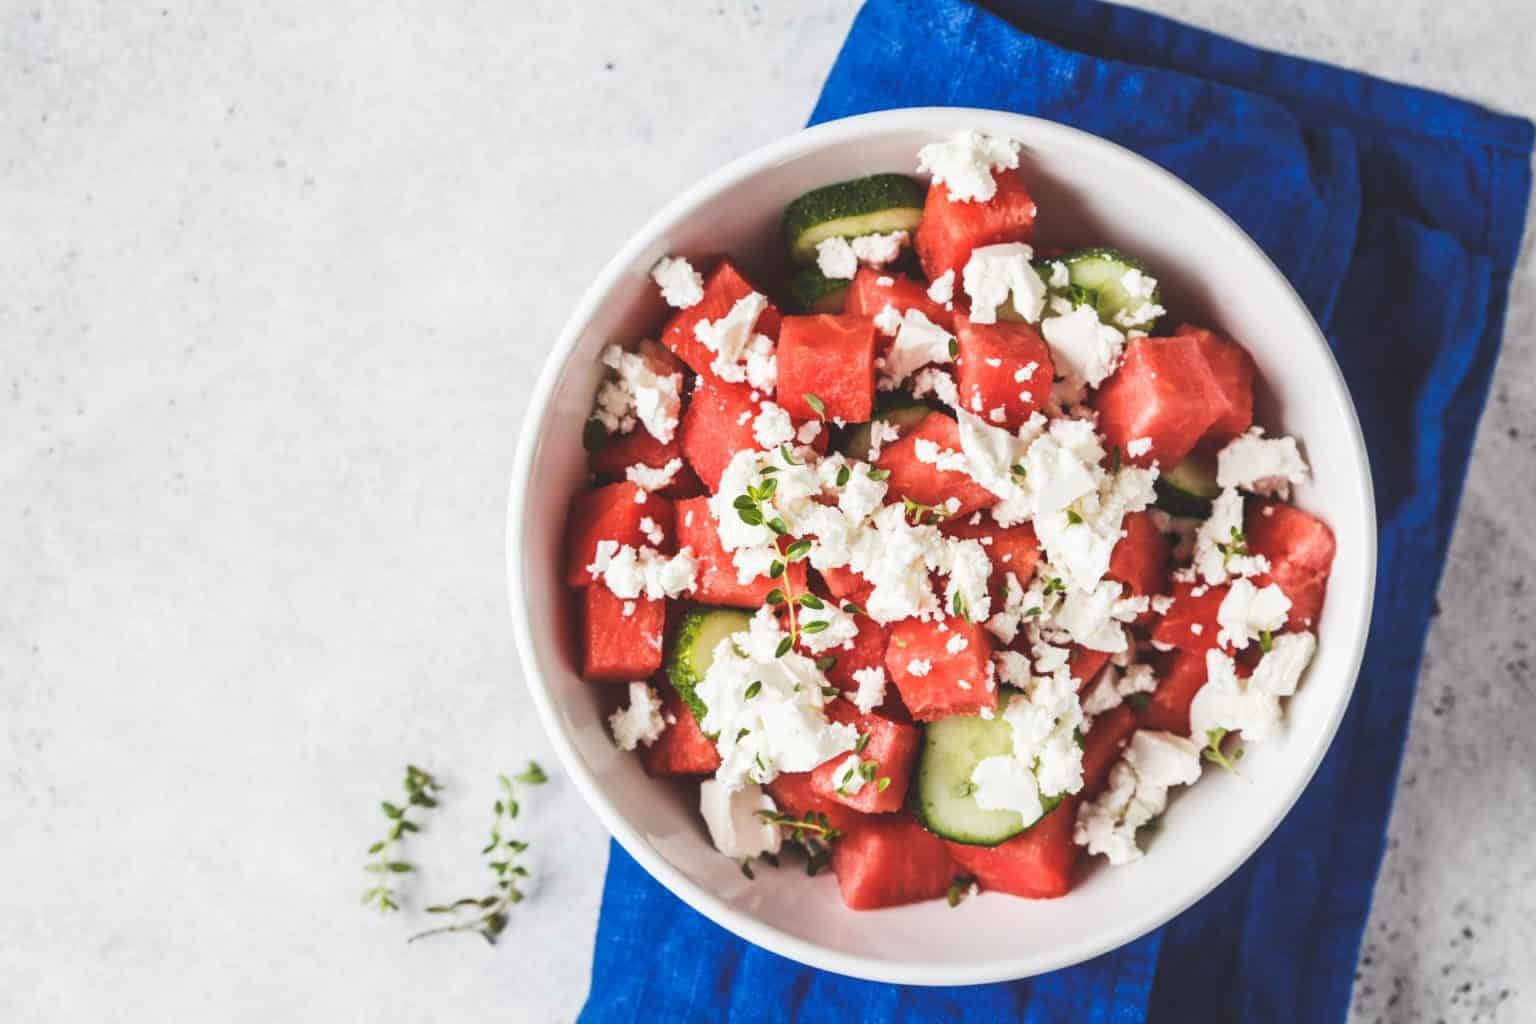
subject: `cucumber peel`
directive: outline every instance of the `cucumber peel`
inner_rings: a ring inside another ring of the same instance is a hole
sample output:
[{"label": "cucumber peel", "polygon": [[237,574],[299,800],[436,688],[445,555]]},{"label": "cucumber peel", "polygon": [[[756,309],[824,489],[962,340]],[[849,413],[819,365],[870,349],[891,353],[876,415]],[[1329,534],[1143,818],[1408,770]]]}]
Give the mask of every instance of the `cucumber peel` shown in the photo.
[{"label": "cucumber peel", "polygon": [[694,607],[684,614],[672,639],[665,666],[669,681],[680,697],[701,724],[708,710],[697,695],[697,688],[713,662],[715,649],[721,641],[733,634],[748,630],[751,619],[751,614],[741,609],[717,607]]},{"label": "cucumber peel", "polygon": [[829,237],[853,238],[868,234],[915,230],[921,219],[927,190],[916,180],[897,174],[881,174],[822,187],[804,194],[789,204],[783,216],[783,235],[792,260],[800,264],[815,263],[817,244]]},{"label": "cucumber peel", "polygon": [[842,313],[851,284],[851,280],[828,278],[822,274],[819,268],[813,265],[803,268],[793,276],[788,286],[789,304],[794,311],[801,314],[829,314]]}]

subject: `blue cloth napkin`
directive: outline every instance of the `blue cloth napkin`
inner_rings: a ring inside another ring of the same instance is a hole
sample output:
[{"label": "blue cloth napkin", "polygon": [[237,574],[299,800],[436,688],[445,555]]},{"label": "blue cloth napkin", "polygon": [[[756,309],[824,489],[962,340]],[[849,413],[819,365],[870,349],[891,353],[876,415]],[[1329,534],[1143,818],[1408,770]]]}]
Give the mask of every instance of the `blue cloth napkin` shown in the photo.
[{"label": "blue cloth napkin", "polygon": [[1495,361],[1530,188],[1531,125],[1444,96],[1253,48],[1161,18],[1088,0],[997,0],[982,8],[957,0],[871,0],[860,12],[826,85],[812,122],[897,106],[960,105],[1010,110],[1055,119],[1113,139],[1174,171],[1232,215],[1288,275],[1323,327],[1349,381],[1371,452],[1381,528],[1375,617],[1358,688],[1332,749],[1305,795],[1271,839],[1232,879],[1160,931],[1083,965],[1021,982],[956,989],[920,989],[860,982],[805,968],[738,940],[677,901],[613,846],[584,1021],[1140,1021],[1323,1021],[1343,1019],[1378,864],[1426,631],[1477,424]]}]

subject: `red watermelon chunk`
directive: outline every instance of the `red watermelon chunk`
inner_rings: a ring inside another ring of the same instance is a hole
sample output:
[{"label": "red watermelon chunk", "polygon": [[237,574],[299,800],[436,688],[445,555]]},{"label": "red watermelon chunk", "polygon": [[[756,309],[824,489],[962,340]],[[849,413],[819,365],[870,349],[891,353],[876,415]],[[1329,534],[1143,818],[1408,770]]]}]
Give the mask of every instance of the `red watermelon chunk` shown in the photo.
[{"label": "red watermelon chunk", "polygon": [[623,481],[630,466],[641,465],[656,469],[665,468],[674,458],[681,463],[671,482],[656,493],[669,498],[686,497],[704,493],[702,484],[684,460],[682,449],[676,440],[664,445],[643,429],[636,429],[630,433],[611,439],[601,446],[589,452],[589,469],[603,482]]},{"label": "red watermelon chunk", "polygon": [[[717,320],[729,313],[737,301],[758,290],[727,260],[722,260],[706,279],[703,298],[694,306],[679,310],[669,320],[662,334],[662,343],[703,379],[716,379],[710,367],[716,355],[695,337],[694,328],[702,320]],[[755,331],[776,338],[781,314],[770,302],[758,319]]]},{"label": "red watermelon chunk", "polygon": [[1256,367],[1250,354],[1238,344],[1206,329],[1182,324],[1175,334],[1195,338],[1212,372],[1215,419],[1199,443],[1201,449],[1214,452],[1245,432],[1253,423],[1253,395]]},{"label": "red watermelon chunk", "polygon": [[[710,511],[707,497],[697,497],[676,502],[675,512],[678,547],[691,547],[696,567],[696,586],[691,596],[698,603],[755,609],[765,603],[768,592],[783,584],[764,575],[747,584],[740,583],[730,554],[721,545],[716,522]],[[789,564],[787,572],[795,592],[803,592],[807,585],[807,573],[804,561]]]},{"label": "red watermelon chunk", "polygon": [[1070,677],[1076,681],[1079,692],[1086,688],[1099,674],[1110,659],[1110,653],[1090,649],[1074,643],[1070,649],[1068,668]]},{"label": "red watermelon chunk", "polygon": [[[875,330],[871,319],[847,315],[790,316],[782,320],[777,350],[777,401],[795,420],[828,419],[854,423],[868,421],[873,413]],[[823,405],[821,412],[812,407],[807,396],[815,396]]]},{"label": "red watermelon chunk", "polygon": [[[1136,511],[1127,514],[1122,521],[1123,535],[1112,551],[1107,574],[1109,578],[1121,583],[1129,596],[1149,597],[1165,593],[1167,589],[1171,551],[1166,537],[1157,527],[1149,511]],[[1153,614],[1150,610],[1138,617],[1138,622],[1149,621]]]},{"label": "red watermelon chunk", "polygon": [[851,693],[859,687],[853,676],[854,671],[878,666],[883,672],[887,638],[886,629],[866,616],[860,615],[855,617],[857,632],[850,647],[834,649],[827,654],[835,659],[825,673],[829,682],[840,690]]},{"label": "red watermelon chunk", "polygon": [[872,817],[860,823],[834,844],[831,861],[843,900],[850,909],[867,910],[934,899],[945,895],[956,874],[955,867],[944,842],[923,828],[907,814]]},{"label": "red watermelon chunk", "polygon": [[[954,327],[954,313],[941,304],[933,301],[927,294],[927,286],[905,275],[862,266],[857,272],[845,300],[845,313],[871,318],[878,316],[889,305],[899,314],[903,314],[909,309],[918,309],[932,322],[952,332]],[[959,293],[959,284],[957,280],[955,291]]]},{"label": "red watermelon chunk", "polygon": [[[875,814],[899,811],[905,799],[920,741],[920,733],[916,726],[876,712],[862,714],[846,700],[838,699],[830,702],[826,708],[828,720],[852,725],[862,737],[868,737],[862,750],[856,754],[841,754],[825,762],[812,773],[815,792],[825,799],[843,804],[865,813]],[[840,767],[851,755],[874,764],[874,777],[850,793],[839,792],[836,785]],[[879,788],[881,779],[889,779],[884,789]]]},{"label": "red watermelon chunk", "polygon": [[[1093,403],[1099,414],[1099,427],[1109,447],[1118,447],[1126,461],[1146,467],[1154,462],[1169,470],[1190,453],[1219,416],[1216,382],[1198,340],[1185,335],[1171,338],[1137,337],[1128,342],[1122,364],[1102,385]],[[1142,438],[1150,442],[1151,448],[1138,456],[1130,454],[1130,444]]]},{"label": "red watermelon chunk", "polygon": [[1138,726],[1137,717],[1129,705],[1123,704],[1092,719],[1091,726],[1084,737],[1083,768],[1083,787],[1078,796],[1083,800],[1093,800],[1106,785],[1110,770]]},{"label": "red watermelon chunk", "polygon": [[[969,715],[997,705],[996,687],[989,671],[993,646],[991,635],[979,624],[968,623],[956,616],[937,620],[906,619],[891,625],[885,665],[908,711],[918,721],[933,721],[954,715]],[[952,654],[947,646],[957,635],[966,639],[966,646]]]},{"label": "red watermelon chunk", "polygon": [[1286,622],[1289,629],[1315,630],[1321,613],[1337,543],[1330,528],[1319,519],[1292,506],[1270,501],[1251,501],[1245,519],[1245,533],[1249,552],[1268,558],[1271,567],[1268,573],[1254,579],[1254,585],[1261,587],[1274,582],[1293,603]]},{"label": "red watermelon chunk", "polygon": [[710,775],[719,768],[721,761],[715,745],[701,730],[692,714],[669,683],[659,679],[656,685],[662,699],[664,717],[668,724],[658,739],[648,747],[642,747],[640,751],[643,764],[648,774],[658,777]]},{"label": "red watermelon chunk", "polygon": [[979,522],[972,522],[973,516],[966,518],[949,518],[940,526],[941,532],[951,537],[977,540],[985,549],[993,568],[988,585],[995,598],[1001,600],[1006,593],[1006,576],[1011,573],[1016,577],[1020,585],[1027,587],[1040,557],[1041,547],[1032,526],[1028,523],[1007,527],[1000,526],[988,516],[982,516]]},{"label": "red watermelon chunk", "polygon": [[1177,650],[1163,658],[1157,687],[1149,696],[1146,706],[1137,713],[1140,727],[1170,732],[1187,737],[1191,732],[1190,707],[1195,696],[1207,680],[1206,651],[1202,649]]},{"label": "red watermelon chunk", "polygon": [[951,517],[964,516],[997,503],[998,498],[965,473],[954,469],[943,469],[919,459],[917,453],[919,442],[935,443],[941,452],[960,452],[961,446],[957,421],[944,413],[936,411],[928,414],[914,430],[884,448],[876,461],[877,467],[889,471],[888,494],[893,498],[903,497],[920,504],[944,508],[949,498],[958,501],[958,507],[949,512]]},{"label": "red watermelon chunk", "polygon": [[625,600],[613,595],[604,584],[596,583],[585,588],[583,615],[583,678],[595,682],[631,682],[647,679],[661,667],[666,613],[666,601],[645,599]]},{"label": "red watermelon chunk", "polygon": [[915,245],[925,275],[932,280],[951,270],[955,271],[957,284],[973,249],[992,244],[1030,241],[1037,206],[1024,186],[1022,175],[1018,170],[995,171],[996,193],[987,203],[949,200],[947,186],[937,183],[930,185]]},{"label": "red watermelon chunk", "polygon": [[593,579],[587,567],[594,561],[598,542],[607,540],[634,547],[653,546],[641,524],[648,518],[663,530],[665,537],[659,549],[670,551],[673,532],[673,505],[668,499],[647,492],[635,484],[623,481],[577,494],[572,500],[566,546],[566,583],[573,587],[584,587]]},{"label": "red watermelon chunk", "polygon": [[1194,650],[1202,652],[1216,646],[1219,627],[1217,613],[1229,589],[1226,585],[1212,586],[1201,583],[1178,582],[1173,585],[1172,603],[1153,629],[1150,637],[1154,643],[1167,647]]},{"label": "red watermelon chunk", "polygon": [[866,816],[841,803],[824,798],[815,789],[812,772],[780,773],[763,787],[773,800],[779,813],[803,820],[806,814],[825,815],[829,827],[845,832],[866,820]]},{"label": "red watermelon chunk", "polygon": [[873,591],[873,586],[860,574],[845,567],[818,570],[829,592],[839,602],[851,601],[861,607],[865,605]]},{"label": "red watermelon chunk", "polygon": [[711,492],[717,490],[723,472],[738,451],[758,448],[752,425],[761,408],[761,400],[749,386],[701,377],[682,417],[679,432],[679,444],[692,469]]},{"label": "red watermelon chunk", "polygon": [[944,844],[960,869],[974,878],[982,890],[1003,892],[1028,899],[1049,899],[1065,895],[1071,889],[1072,873],[1080,849],[1072,841],[1079,799],[1069,797],[1023,833],[994,847],[974,846],[950,842]]},{"label": "red watermelon chunk", "polygon": [[1034,327],[1026,323],[1000,322],[993,324],[974,324],[962,313],[955,316],[958,353],[956,360],[956,381],[960,400],[965,409],[993,425],[1016,431],[1032,413],[1041,409],[1050,396],[1054,372],[1048,346]]}]

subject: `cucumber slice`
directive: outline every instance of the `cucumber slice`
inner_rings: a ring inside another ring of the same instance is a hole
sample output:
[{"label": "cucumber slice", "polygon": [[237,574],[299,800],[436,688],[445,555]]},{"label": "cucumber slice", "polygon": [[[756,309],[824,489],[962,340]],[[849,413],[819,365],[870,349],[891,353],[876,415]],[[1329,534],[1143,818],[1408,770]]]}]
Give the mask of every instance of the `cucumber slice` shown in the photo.
[{"label": "cucumber slice", "polygon": [[897,174],[881,174],[823,187],[804,194],[789,204],[783,216],[783,234],[792,259],[801,264],[815,263],[817,243],[832,237],[856,237],[869,234],[915,229],[921,219],[926,193],[924,187],[913,179]]},{"label": "cucumber slice", "polygon": [[1161,474],[1154,484],[1156,495],[1155,506],[1175,516],[1204,519],[1210,515],[1214,498],[1220,494],[1214,467],[1208,461],[1191,455],[1166,473]]},{"label": "cucumber slice", "polygon": [[[1053,289],[1054,293],[1065,296],[1075,303],[1093,304],[1101,320],[1123,330],[1134,329],[1148,331],[1155,325],[1156,317],[1146,317],[1129,322],[1121,322],[1115,318],[1129,309],[1134,313],[1144,300],[1127,292],[1123,284],[1125,273],[1134,270],[1147,275],[1147,268],[1135,259],[1108,248],[1090,248],[1077,251],[1063,258],[1070,284],[1068,289]],[[1154,306],[1159,300],[1159,290],[1155,286],[1150,301]],[[1050,269],[1047,265],[1045,275],[1048,281]]]},{"label": "cucumber slice", "polygon": [[[1011,811],[991,811],[980,808],[971,794],[971,776],[977,764],[986,757],[1008,755],[1013,751],[1012,728],[1000,715],[990,720],[974,716],[955,716],[927,724],[914,787],[914,811],[928,829],[943,838],[968,845],[995,846],[1028,830],[1021,815]],[[1042,805],[1047,813],[1060,803],[1061,796],[1042,798]]]},{"label": "cucumber slice", "polygon": [[751,614],[741,609],[713,607],[694,607],[684,614],[673,637],[666,661],[666,671],[671,684],[698,721],[702,722],[708,710],[697,697],[697,686],[703,679],[713,661],[715,649],[722,640],[735,633],[748,630]]},{"label": "cucumber slice", "polygon": [[826,278],[815,265],[804,268],[794,275],[789,284],[789,305],[794,312],[802,314],[835,314],[843,312],[846,298],[851,284],[851,280]]},{"label": "cucumber slice", "polygon": [[[916,426],[931,412],[937,409],[935,405],[915,399],[899,391],[883,399],[877,408],[874,419],[888,422],[903,432]],[[837,449],[852,459],[868,461],[871,445],[872,421],[850,426]]]}]

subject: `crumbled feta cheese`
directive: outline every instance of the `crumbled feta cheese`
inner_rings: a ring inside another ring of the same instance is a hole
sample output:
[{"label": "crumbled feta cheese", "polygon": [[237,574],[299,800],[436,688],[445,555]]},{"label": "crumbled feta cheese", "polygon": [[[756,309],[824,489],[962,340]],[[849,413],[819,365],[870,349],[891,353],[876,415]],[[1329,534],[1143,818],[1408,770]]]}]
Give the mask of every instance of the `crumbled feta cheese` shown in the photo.
[{"label": "crumbled feta cheese", "polygon": [[1267,572],[1270,564],[1263,556],[1247,554],[1243,531],[1243,497],[1235,488],[1227,487],[1214,500],[1211,515],[1200,525],[1196,534],[1193,565],[1200,577],[1210,584],[1221,584],[1231,577],[1249,577]]},{"label": "crumbled feta cheese", "polygon": [[1102,323],[1093,307],[1083,304],[1064,315],[1046,317],[1041,323],[1041,332],[1050,347],[1055,372],[1075,397],[1071,404],[1080,402],[1084,388],[1097,387],[1116,369],[1123,351],[1125,336],[1118,330]]},{"label": "crumbled feta cheese", "polygon": [[1156,688],[1157,680],[1155,672],[1150,665],[1137,663],[1128,665],[1121,671],[1112,666],[1107,668],[1085,695],[1082,702],[1084,713],[1090,716],[1101,715],[1121,705],[1128,696],[1138,693],[1150,693]]},{"label": "crumbled feta cheese", "polygon": [[1150,452],[1152,447],[1152,440],[1148,437],[1141,437],[1130,440],[1126,445],[1126,451],[1127,455],[1133,458],[1138,458]]},{"label": "crumbled feta cheese", "polygon": [[685,547],[674,556],[667,556],[650,547],[638,548],[603,539],[597,543],[593,562],[586,567],[594,580],[601,580],[614,595],[622,599],[633,599],[642,595],[651,600],[676,597],[695,588],[696,582],[696,567],[690,548]]},{"label": "crumbled feta cheese", "polygon": [[711,778],[700,784],[700,810],[713,843],[722,854],[734,860],[745,860],[766,854],[778,854],[783,839],[779,826],[763,819],[763,813],[776,814],[777,808],[772,799],[758,785],[745,785],[733,788]]},{"label": "crumbled feta cheese", "polygon": [[1082,785],[1082,749],[1075,737],[1085,718],[1077,696],[1077,683],[1070,675],[1067,649],[1039,643],[1032,648],[1033,668],[1018,663],[1023,659],[997,659],[998,674],[1005,680],[1021,686],[1023,694],[1009,701],[1002,715],[1012,728],[1013,749],[1012,756],[1026,765],[1032,765],[1041,794],[1049,796],[1078,792]]},{"label": "crumbled feta cheese", "polygon": [[932,666],[931,660],[914,658],[909,661],[907,665],[907,671],[909,675],[916,677],[925,677],[930,674]]},{"label": "crumbled feta cheese", "polygon": [[1080,807],[1074,830],[1075,843],[1088,847],[1089,854],[1103,854],[1114,865],[1130,863],[1143,855],[1136,841],[1137,831],[1165,811],[1169,787],[1196,782],[1201,774],[1200,747],[1189,740],[1166,732],[1139,729],[1133,736],[1123,755],[1111,770],[1107,786],[1099,796]]},{"label": "crumbled feta cheese", "polygon": [[988,201],[997,193],[993,171],[1018,168],[1020,144],[1013,140],[985,135],[974,131],[969,131],[923,146],[918,153],[918,171],[930,174],[934,182],[947,186],[948,199],[955,202]]},{"label": "crumbled feta cheese", "polygon": [[1225,446],[1218,454],[1217,483],[1224,488],[1240,488],[1264,495],[1274,495],[1284,499],[1289,497],[1290,486],[1304,483],[1310,474],[1293,437],[1264,438],[1262,428],[1254,427]]},{"label": "crumbled feta cheese", "polygon": [[1218,610],[1217,620],[1220,627],[1217,636],[1218,643],[1240,650],[1245,649],[1251,641],[1257,641],[1264,632],[1273,633],[1284,625],[1291,603],[1277,584],[1270,584],[1261,589],[1256,587],[1247,579],[1238,579],[1232,583]]},{"label": "crumbled feta cheese", "polygon": [[947,641],[945,646],[946,652],[952,655],[957,654],[965,650],[969,645],[968,639],[963,635],[957,633]]},{"label": "crumbled feta cheese", "polygon": [[1212,649],[1206,654],[1207,681],[1195,695],[1190,708],[1191,732],[1195,738],[1205,738],[1214,731],[1241,732],[1246,740],[1260,741],[1269,737],[1277,728],[1282,716],[1278,696],[1255,689],[1250,682],[1238,679],[1234,659],[1218,649]]},{"label": "crumbled feta cheese", "polygon": [[824,608],[801,608],[799,612],[800,644],[813,653],[820,654],[834,649],[847,647],[858,635],[858,626],[853,616],[828,602],[823,602]]},{"label": "crumbled feta cheese", "polygon": [[1024,762],[1010,754],[985,757],[977,763],[970,778],[973,799],[983,811],[1012,811],[1021,815],[1026,826],[1038,820],[1044,814],[1039,786],[1035,776]]},{"label": "crumbled feta cheese", "polygon": [[930,300],[939,304],[946,304],[951,302],[954,296],[955,276],[955,270],[949,269],[933,280],[926,292]]},{"label": "crumbled feta cheese", "polygon": [[715,778],[732,790],[749,782],[766,783],[782,772],[808,771],[854,746],[858,735],[851,725],[829,722],[825,714],[823,690],[828,681],[810,658],[794,650],[776,655],[783,634],[771,609],[764,607],[753,618],[747,631],[736,633],[718,643],[712,663],[697,687],[698,698],[709,711],[699,725],[705,733],[718,736],[716,743],[722,761]]},{"label": "crumbled feta cheese", "polygon": [[704,295],[702,275],[694,270],[687,259],[664,257],[652,268],[651,277],[660,290],[663,298],[670,306],[677,308],[688,308],[700,302]]},{"label": "crumbled feta cheese", "polygon": [[833,785],[836,792],[845,795],[856,795],[863,787],[866,781],[861,771],[863,763],[858,755],[854,754],[846,758],[834,769],[833,780]]},{"label": "crumbled feta cheese", "polygon": [[637,609],[637,603],[633,600],[626,600],[621,607],[621,615],[626,618],[633,617]]},{"label": "crumbled feta cheese", "polygon": [[736,383],[748,383],[760,390],[772,390],[774,375],[768,372],[774,358],[774,347],[771,339],[754,331],[758,319],[769,303],[761,293],[752,292],[738,300],[726,315],[714,321],[700,320],[694,326],[694,337],[715,355],[709,367],[723,380]]},{"label": "crumbled feta cheese", "polygon": [[845,237],[828,237],[816,245],[818,267],[825,278],[832,279],[850,279],[854,277],[858,267],[858,260],[853,248]]},{"label": "crumbled feta cheese", "polygon": [[1146,324],[1167,312],[1153,300],[1157,290],[1157,280],[1132,267],[1121,276],[1120,285],[1128,298],[1123,307],[1112,318],[1119,327],[1128,328]]},{"label": "crumbled feta cheese", "polygon": [[876,284],[881,287],[888,288],[894,285],[894,278],[886,275],[882,275],[876,278]]},{"label": "crumbled feta cheese", "polygon": [[860,263],[874,267],[880,267],[892,262],[897,258],[910,237],[908,231],[901,230],[883,234],[870,234],[853,238],[850,243],[852,253]]},{"label": "crumbled feta cheese", "polygon": [[774,402],[764,402],[753,423],[754,438],[761,449],[771,450],[795,440],[795,430],[788,412]]},{"label": "crumbled feta cheese", "polygon": [[1315,653],[1316,639],[1310,632],[1294,632],[1274,636],[1270,651],[1263,655],[1247,683],[1250,690],[1278,697],[1287,697],[1293,695],[1303,673]]},{"label": "crumbled feta cheese", "polygon": [[963,272],[963,286],[971,301],[970,320],[975,323],[991,324],[996,322],[996,310],[1011,299],[1016,312],[1031,323],[1039,320],[1046,294],[1045,285],[1031,265],[1033,250],[1025,243],[1001,243],[976,248],[971,253]]},{"label": "crumbled feta cheese", "polygon": [[636,484],[647,492],[662,490],[671,484],[683,465],[681,458],[672,458],[663,467],[655,468],[643,463],[637,463],[626,467],[625,474],[626,480]]},{"label": "crumbled feta cheese", "polygon": [[815,420],[808,420],[795,430],[795,438],[801,445],[811,445],[822,431],[821,422]]},{"label": "crumbled feta cheese", "polygon": [[931,322],[923,312],[912,307],[903,315],[893,343],[887,355],[880,382],[883,389],[891,390],[920,368],[929,364],[951,362],[950,346],[953,338],[949,332]]},{"label": "crumbled feta cheese", "polygon": [[637,421],[661,443],[670,443],[676,432],[681,404],[682,374],[658,374],[643,356],[627,351],[616,345],[608,345],[602,355],[602,363],[612,371],[599,388],[593,416],[608,433],[630,433]]},{"label": "crumbled feta cheese", "polygon": [[1101,580],[1090,589],[1070,588],[1054,618],[1053,625],[1066,632],[1072,641],[1087,649],[1112,653],[1126,650],[1128,646],[1125,624],[1132,622],[1150,605],[1146,597],[1122,597],[1123,587],[1118,581]]},{"label": "crumbled feta cheese", "polygon": [[649,516],[645,516],[640,520],[639,527],[641,532],[652,546],[659,548],[665,541],[665,533],[659,524]]},{"label": "crumbled feta cheese", "polygon": [[648,746],[661,736],[666,724],[662,714],[662,703],[655,691],[644,682],[631,682],[629,686],[629,705],[617,710],[610,716],[609,721],[616,745],[622,750],[633,751],[640,745]]},{"label": "crumbled feta cheese", "polygon": [[886,304],[873,319],[876,328],[884,335],[888,337],[894,337],[899,331],[903,321],[902,314],[890,304]]},{"label": "crumbled feta cheese", "polygon": [[853,670],[852,677],[857,687],[851,699],[860,712],[866,714],[883,704],[886,695],[887,679],[884,669],[878,665]]}]

